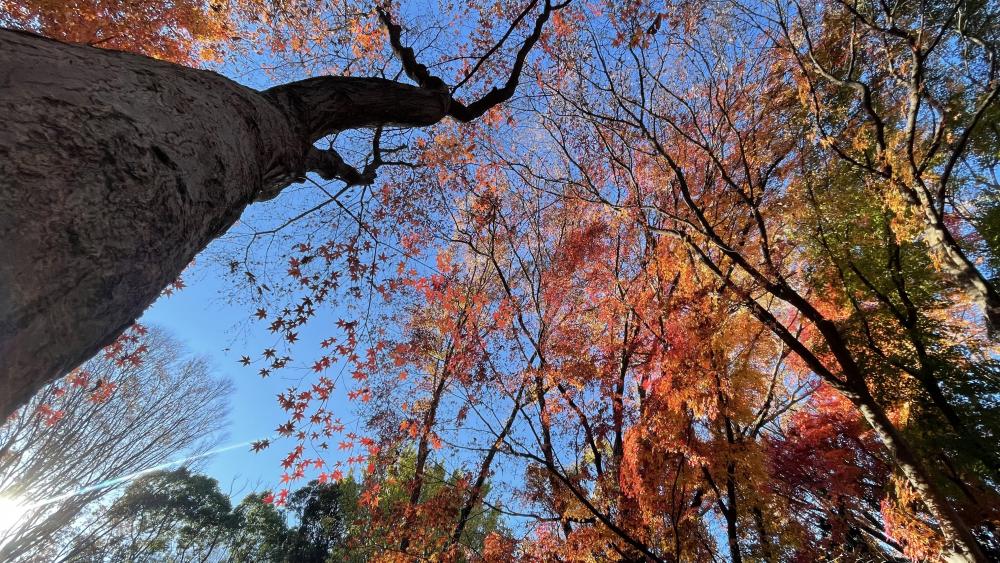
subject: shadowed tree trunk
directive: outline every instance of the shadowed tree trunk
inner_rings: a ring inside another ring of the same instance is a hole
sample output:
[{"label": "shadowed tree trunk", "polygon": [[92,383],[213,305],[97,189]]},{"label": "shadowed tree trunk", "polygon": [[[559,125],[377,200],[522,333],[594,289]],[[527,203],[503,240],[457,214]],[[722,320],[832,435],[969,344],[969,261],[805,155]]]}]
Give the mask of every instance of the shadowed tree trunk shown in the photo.
[{"label": "shadowed tree trunk", "polygon": [[366,184],[374,181],[375,166],[359,171],[346,164],[335,151],[314,149],[315,140],[341,130],[387,125],[428,126],[449,115],[464,122],[476,118],[513,95],[525,58],[554,7],[546,2],[516,57],[508,82],[467,107],[451,98],[443,82],[429,73],[400,42],[400,29],[381,13],[392,45],[415,86],[376,78],[318,77],[258,92],[211,72],[192,69],[136,55],[62,43],[27,33],[0,29],[0,295],[0,421],[47,382],[67,372],[110,343],[141,314],[203,247],[230,228],[250,202],[269,198],[310,171],[351,184]]}]

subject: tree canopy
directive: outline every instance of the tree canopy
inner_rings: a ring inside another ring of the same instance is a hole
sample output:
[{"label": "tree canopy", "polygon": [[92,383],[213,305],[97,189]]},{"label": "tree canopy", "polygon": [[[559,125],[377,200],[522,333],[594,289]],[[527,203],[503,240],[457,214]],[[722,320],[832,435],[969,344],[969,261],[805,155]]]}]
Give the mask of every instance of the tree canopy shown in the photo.
[{"label": "tree canopy", "polygon": [[[698,0],[575,2],[487,0],[417,4],[303,1],[260,5],[257,16],[233,7],[229,42],[218,47],[229,64],[265,65],[275,80],[298,80],[265,91],[266,99],[294,111],[306,142],[298,166],[250,197],[264,203],[212,248],[252,317],[276,344],[244,353],[241,363],[264,377],[295,373],[297,382],[277,398],[289,419],[253,448],[287,447],[281,478],[288,486],[258,500],[299,513],[299,537],[330,550],[351,530],[351,518],[311,516],[350,488],[377,543],[369,560],[777,561],[894,560],[990,561],[1000,559],[1000,295],[996,282],[1000,256],[1000,6],[994,1],[728,1]],[[280,528],[268,508],[239,508],[263,537]],[[381,89],[408,93],[389,106],[356,102]],[[20,16],[44,33],[47,20],[25,7]],[[277,540],[261,540],[246,553],[279,549]],[[164,23],[196,41],[196,28]],[[348,411],[334,406],[342,395],[352,402]],[[292,483],[317,481],[294,493]]]}]

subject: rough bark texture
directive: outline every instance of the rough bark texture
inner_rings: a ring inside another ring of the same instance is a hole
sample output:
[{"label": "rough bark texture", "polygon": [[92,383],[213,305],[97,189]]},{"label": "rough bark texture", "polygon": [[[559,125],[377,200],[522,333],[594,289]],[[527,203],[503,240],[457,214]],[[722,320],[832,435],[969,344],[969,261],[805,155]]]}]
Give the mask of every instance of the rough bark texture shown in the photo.
[{"label": "rough bark texture", "polygon": [[306,80],[258,93],[218,75],[130,54],[61,43],[30,34],[0,29],[0,292],[0,421],[46,383],[70,370],[116,338],[211,240],[226,232],[250,202],[271,197],[307,171],[306,155],[315,139],[338,130],[387,124],[427,125],[442,119],[449,107],[448,94],[378,79],[332,77]]}]

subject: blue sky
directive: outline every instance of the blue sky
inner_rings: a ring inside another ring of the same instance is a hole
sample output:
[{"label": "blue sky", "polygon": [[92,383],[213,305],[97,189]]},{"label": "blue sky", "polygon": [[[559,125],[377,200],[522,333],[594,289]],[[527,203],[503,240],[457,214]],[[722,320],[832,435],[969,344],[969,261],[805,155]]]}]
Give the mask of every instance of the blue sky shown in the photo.
[{"label": "blue sky", "polygon": [[[235,391],[231,397],[231,413],[226,435],[220,445],[226,445],[270,437],[284,418],[275,401],[275,395],[288,386],[281,376],[262,380],[251,368],[245,368],[238,363],[239,356],[261,348],[262,336],[247,326],[248,312],[244,306],[227,302],[224,292],[228,289],[226,282],[220,279],[217,265],[200,261],[183,276],[188,287],[172,296],[160,299],[145,313],[140,322],[165,328],[185,344],[191,352],[208,358],[215,374],[232,379]],[[279,447],[254,454],[246,447],[229,450],[209,457],[204,466],[205,470],[219,481],[225,491],[232,484],[236,489],[273,484],[277,479],[280,467],[278,463],[283,453]]]},{"label": "blue sky", "polygon": [[[246,302],[245,295],[234,294],[233,283],[217,260],[204,256],[217,253],[222,246],[234,242],[220,239],[208,247],[182,275],[186,287],[168,297],[162,297],[149,308],[139,320],[142,324],[164,328],[183,343],[189,352],[207,358],[214,374],[232,380],[234,391],[230,398],[230,414],[225,433],[218,445],[223,447],[264,439],[272,439],[272,446],[256,454],[247,446],[231,448],[208,457],[196,466],[218,480],[223,490],[232,491],[236,501],[247,493],[265,488],[278,488],[282,470],[280,461],[295,444],[289,440],[274,440],[276,427],[289,419],[277,404],[276,396],[289,388],[310,380],[313,373],[307,363],[319,356],[319,343],[338,311],[327,306],[319,309],[316,317],[300,332],[301,340],[293,350],[300,360],[264,379],[258,374],[259,364],[245,367],[238,360],[245,355],[258,360],[263,349],[276,346],[281,338],[267,330],[267,321],[257,321],[253,316],[254,308]],[[254,206],[247,211],[246,218],[275,212],[274,205],[283,209],[296,208],[304,198],[293,189],[275,200]],[[349,405],[338,384],[339,394],[335,392],[329,406],[350,426]],[[332,448],[323,457],[328,464],[343,458]],[[328,370],[328,375],[335,377],[341,366],[335,365]],[[305,481],[295,483],[292,487],[304,485]]]}]

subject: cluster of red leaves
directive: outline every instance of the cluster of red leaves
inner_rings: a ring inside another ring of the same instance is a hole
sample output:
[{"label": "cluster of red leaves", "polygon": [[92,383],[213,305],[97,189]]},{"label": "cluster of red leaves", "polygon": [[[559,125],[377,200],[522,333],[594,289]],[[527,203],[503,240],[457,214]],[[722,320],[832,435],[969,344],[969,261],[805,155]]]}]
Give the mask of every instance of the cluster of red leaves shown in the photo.
[{"label": "cluster of red leaves", "polygon": [[[55,401],[34,406],[34,414],[43,420],[49,426],[55,425],[65,417],[65,410],[59,406],[61,402],[71,400],[70,395],[84,394],[86,400],[93,403],[103,403],[111,399],[117,390],[117,383],[101,377],[96,377],[84,367],[78,367],[65,376],[61,381],[54,386],[52,395]],[[146,338],[149,329],[137,323],[131,326],[101,353],[102,358],[125,370],[141,366],[150,348]]]}]

